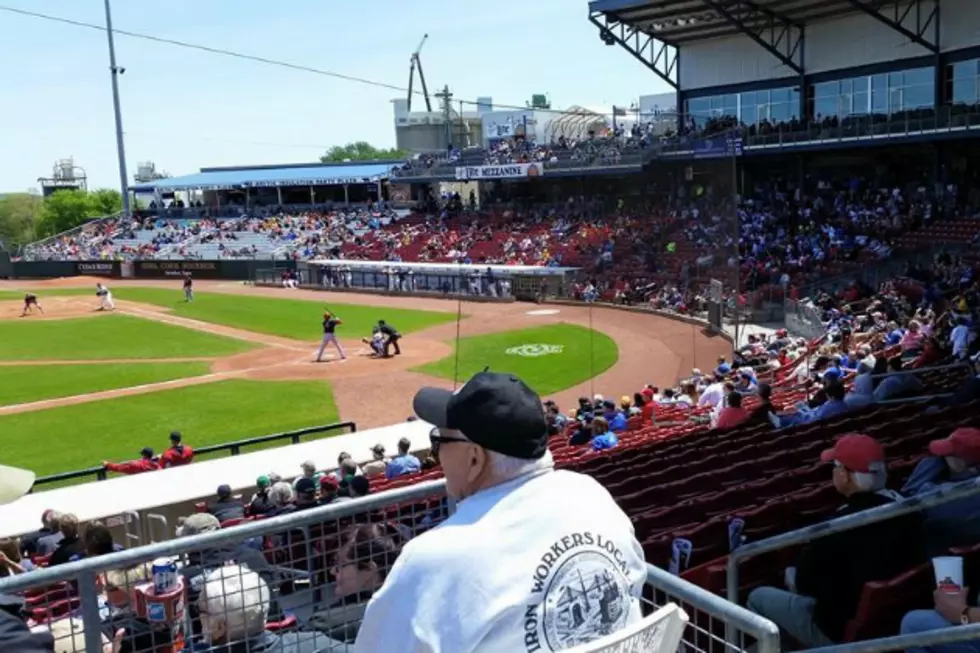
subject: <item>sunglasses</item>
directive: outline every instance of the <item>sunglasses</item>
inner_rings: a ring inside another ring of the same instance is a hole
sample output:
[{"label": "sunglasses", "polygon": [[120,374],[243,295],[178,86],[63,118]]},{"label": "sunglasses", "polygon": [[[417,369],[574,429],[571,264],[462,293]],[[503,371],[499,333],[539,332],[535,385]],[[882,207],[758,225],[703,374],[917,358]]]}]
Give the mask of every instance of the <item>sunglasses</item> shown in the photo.
[{"label": "sunglasses", "polygon": [[462,437],[446,436],[441,435],[441,433],[438,427],[435,427],[430,431],[429,436],[430,442],[434,445],[440,445],[446,443],[468,443],[469,441]]}]

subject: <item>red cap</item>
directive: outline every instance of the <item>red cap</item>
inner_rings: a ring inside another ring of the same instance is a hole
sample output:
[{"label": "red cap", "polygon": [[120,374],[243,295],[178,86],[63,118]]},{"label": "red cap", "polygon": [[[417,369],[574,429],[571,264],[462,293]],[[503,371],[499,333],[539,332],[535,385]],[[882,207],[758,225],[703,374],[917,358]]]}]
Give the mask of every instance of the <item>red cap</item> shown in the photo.
[{"label": "red cap", "polygon": [[339,482],[335,476],[331,474],[328,474],[321,477],[319,483],[321,489],[333,489],[335,490],[339,488]]},{"label": "red cap", "polygon": [[884,463],[885,458],[882,446],[872,437],[862,434],[848,434],[841,437],[831,449],[824,450],[821,455],[821,460],[825,462],[836,461],[850,471],[866,473],[870,472],[874,463]]},{"label": "red cap", "polygon": [[930,452],[934,455],[944,457],[949,456],[962,459],[971,464],[980,464],[980,428],[962,427],[957,429],[947,438],[940,440],[932,441],[929,446]]},{"label": "red cap", "polygon": [[642,390],[641,395],[645,397],[652,397],[654,396],[654,392],[651,388],[647,387]]}]

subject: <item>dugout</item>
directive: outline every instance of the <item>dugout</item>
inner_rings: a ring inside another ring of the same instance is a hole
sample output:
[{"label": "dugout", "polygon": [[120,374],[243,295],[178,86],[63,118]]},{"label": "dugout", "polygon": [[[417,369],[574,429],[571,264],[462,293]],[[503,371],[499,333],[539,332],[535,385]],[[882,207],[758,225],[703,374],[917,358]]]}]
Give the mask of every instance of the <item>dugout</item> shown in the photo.
[{"label": "dugout", "polygon": [[[297,264],[296,275],[298,285],[305,288],[422,296],[464,296],[473,300],[494,301],[537,300],[546,296],[561,298],[580,268],[509,265],[464,264],[456,263],[418,263],[320,259]],[[282,286],[284,268],[274,267],[256,270],[255,283],[259,285]]]}]

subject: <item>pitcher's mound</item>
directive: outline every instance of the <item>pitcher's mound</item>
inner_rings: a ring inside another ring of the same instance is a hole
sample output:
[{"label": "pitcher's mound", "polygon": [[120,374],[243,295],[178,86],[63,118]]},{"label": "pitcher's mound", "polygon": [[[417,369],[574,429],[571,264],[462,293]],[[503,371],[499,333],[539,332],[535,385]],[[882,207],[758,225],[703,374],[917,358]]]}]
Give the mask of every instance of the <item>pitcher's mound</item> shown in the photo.
[{"label": "pitcher's mound", "polygon": [[111,313],[111,311],[97,311],[97,301],[94,296],[90,299],[82,297],[54,297],[46,298],[39,291],[38,299],[44,311],[43,315],[35,306],[33,312],[22,318],[23,306],[23,300],[0,301],[0,320],[6,320],[21,319],[25,320],[52,319],[63,319],[95,316]]}]

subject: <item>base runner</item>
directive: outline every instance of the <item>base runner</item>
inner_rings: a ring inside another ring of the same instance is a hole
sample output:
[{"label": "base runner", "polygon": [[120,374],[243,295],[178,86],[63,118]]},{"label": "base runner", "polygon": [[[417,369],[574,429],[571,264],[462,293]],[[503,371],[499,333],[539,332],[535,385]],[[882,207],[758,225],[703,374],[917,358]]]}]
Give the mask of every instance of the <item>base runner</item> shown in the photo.
[{"label": "base runner", "polygon": [[97,283],[96,294],[100,301],[99,307],[96,310],[114,310],[115,307],[111,293],[107,287],[100,283]]},{"label": "base runner", "polygon": [[323,354],[328,344],[332,343],[336,348],[342,360],[346,359],[344,351],[336,336],[335,331],[336,327],[342,324],[342,321],[338,319],[327,310],[323,316],[322,327],[323,325],[323,335],[320,347],[317,352],[315,362],[320,362]]},{"label": "base runner", "polygon": [[45,314],[39,303],[36,295],[32,293],[26,293],[24,299],[24,306],[21,317],[23,317],[30,313],[33,313],[33,307],[36,307],[41,314]]}]

